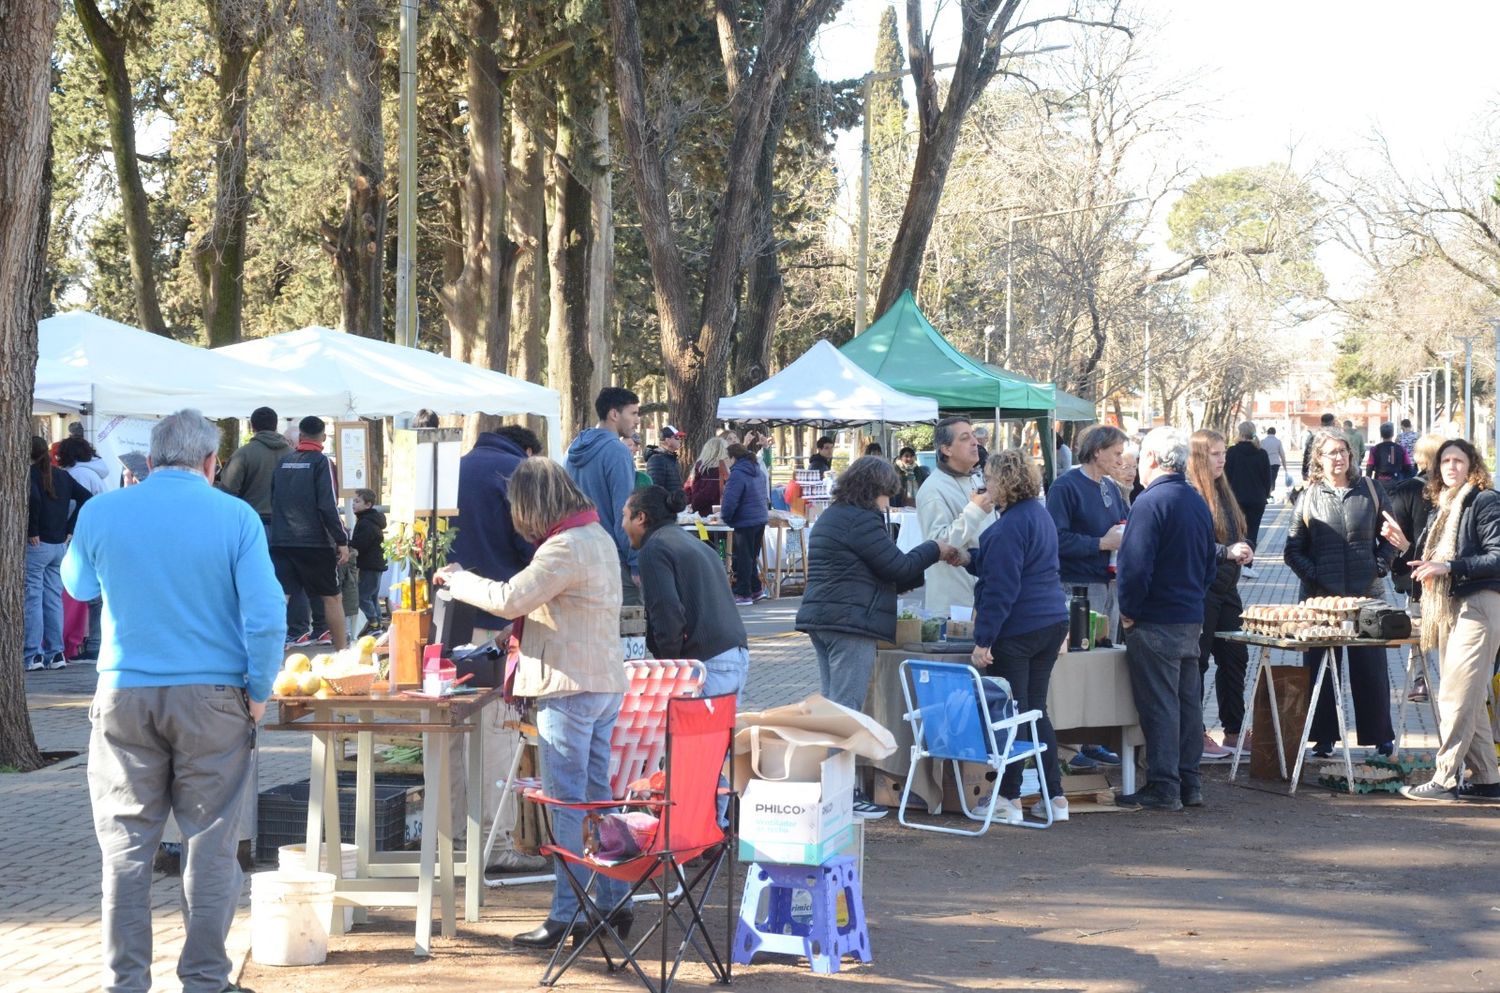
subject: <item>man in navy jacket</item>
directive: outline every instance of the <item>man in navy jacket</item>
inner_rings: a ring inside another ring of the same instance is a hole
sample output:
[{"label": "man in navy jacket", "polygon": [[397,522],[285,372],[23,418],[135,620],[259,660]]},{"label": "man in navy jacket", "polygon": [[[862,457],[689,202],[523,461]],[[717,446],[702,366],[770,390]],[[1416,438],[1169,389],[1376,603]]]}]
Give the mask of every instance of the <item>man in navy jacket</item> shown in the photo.
[{"label": "man in navy jacket", "polygon": [[[451,557],[469,570],[492,581],[507,581],[530,563],[534,549],[513,527],[508,493],[509,479],[523,460],[542,451],[542,443],[532,431],[514,424],[478,434],[473,449],[460,459],[457,532]],[[520,736],[505,724],[520,717],[506,702],[487,707],[482,715],[479,739],[469,745],[483,748],[490,769],[508,770]],[[542,872],[548,860],[518,852],[513,847],[514,805],[508,805],[489,872]],[[511,620],[476,611],[474,644],[500,637],[509,630]],[[487,833],[487,823],[498,811],[500,794],[493,775],[484,777],[482,837]],[[465,785],[461,774],[452,778],[454,823],[462,823],[460,812],[465,809]],[[470,735],[450,735],[450,770],[464,769],[464,740]],[[480,845],[479,839],[469,839],[469,845]]]},{"label": "man in navy jacket", "polygon": [[1117,594],[1134,697],[1147,745],[1147,785],[1133,794],[1121,794],[1116,801],[1121,807],[1175,810],[1203,804],[1199,766],[1202,754],[1203,725],[1198,647],[1207,590],[1216,573],[1215,532],[1208,505],[1184,478],[1189,452],[1187,439],[1174,428],[1157,428],[1145,436],[1140,453],[1140,476],[1146,487],[1132,507],[1118,556]]}]

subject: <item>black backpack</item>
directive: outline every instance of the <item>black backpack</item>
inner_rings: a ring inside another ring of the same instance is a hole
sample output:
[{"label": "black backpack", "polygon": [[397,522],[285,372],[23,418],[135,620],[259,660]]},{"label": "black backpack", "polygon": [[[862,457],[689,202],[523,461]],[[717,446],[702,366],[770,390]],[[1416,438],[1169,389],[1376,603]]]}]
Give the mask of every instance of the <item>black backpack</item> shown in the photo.
[{"label": "black backpack", "polygon": [[1373,472],[1376,477],[1383,480],[1398,479],[1402,475],[1403,465],[1398,443],[1392,441],[1383,441],[1375,446],[1373,453]]}]

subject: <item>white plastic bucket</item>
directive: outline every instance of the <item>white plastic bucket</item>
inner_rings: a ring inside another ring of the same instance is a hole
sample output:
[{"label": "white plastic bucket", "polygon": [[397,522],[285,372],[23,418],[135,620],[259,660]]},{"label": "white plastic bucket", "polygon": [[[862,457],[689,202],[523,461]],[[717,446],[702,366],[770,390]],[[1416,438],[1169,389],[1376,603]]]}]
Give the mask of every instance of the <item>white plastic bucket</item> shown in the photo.
[{"label": "white plastic bucket", "polygon": [[251,955],[256,963],[271,966],[302,966],[320,964],[326,960],[328,949],[328,923],[331,918],[336,877],[330,873],[279,869],[254,873],[251,879]]},{"label": "white plastic bucket", "polygon": [[[278,847],[278,867],[283,870],[298,871],[305,871],[306,844],[291,844]],[[358,846],[350,843],[341,843],[341,876],[346,879],[353,878],[358,870]],[[344,932],[349,931],[353,927],[354,907],[346,904],[343,908]],[[331,872],[326,845],[320,860],[320,869],[324,872]],[[330,913],[330,932],[332,918]]]}]

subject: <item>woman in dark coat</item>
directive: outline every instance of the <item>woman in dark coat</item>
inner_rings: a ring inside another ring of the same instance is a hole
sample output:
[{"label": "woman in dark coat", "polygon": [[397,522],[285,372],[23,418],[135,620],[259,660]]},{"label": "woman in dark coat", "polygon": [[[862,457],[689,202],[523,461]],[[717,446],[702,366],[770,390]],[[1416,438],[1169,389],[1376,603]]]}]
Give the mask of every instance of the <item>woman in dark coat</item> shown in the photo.
[{"label": "woman in dark coat", "polygon": [[721,520],[733,529],[733,554],[734,592],[737,605],[749,605],[766,596],[758,568],[765,527],[769,519],[769,502],[765,476],[753,453],[742,444],[729,445],[727,453],[733,461],[723,488],[721,507]]},{"label": "woman in dark coat", "polygon": [[[895,637],[897,593],[922,585],[924,571],[943,557],[955,558],[954,548],[941,541],[926,541],[909,552],[900,552],[886,527],[885,515],[891,497],[900,491],[900,479],[893,465],[881,457],[865,456],[856,460],[838,477],[829,508],[821,513],[810,539],[808,584],[796,617],[796,629],[809,634],[817,658],[821,692],[827,698],[857,711],[863,706],[875,660],[877,642]],[[856,794],[856,813],[868,816],[880,810]]]},{"label": "woman in dark coat", "polygon": [[1200,672],[1206,677],[1211,656],[1217,665],[1215,686],[1218,714],[1225,732],[1222,745],[1204,731],[1203,761],[1227,760],[1238,747],[1244,714],[1244,683],[1248,661],[1248,649],[1244,644],[1214,637],[1216,633],[1241,629],[1243,604],[1237,588],[1242,568],[1253,562],[1253,547],[1247,542],[1248,526],[1227,480],[1225,438],[1216,431],[1200,430],[1191,435],[1188,480],[1207,503],[1214,520],[1217,570],[1206,597],[1199,655]]},{"label": "woman in dark coat", "polygon": [[1413,553],[1411,578],[1422,586],[1421,650],[1437,652],[1441,674],[1439,693],[1439,741],[1433,776],[1427,784],[1404,786],[1401,792],[1409,798],[1437,802],[1500,799],[1500,774],[1491,719],[1486,707],[1494,662],[1500,647],[1500,497],[1478,452],[1464,439],[1449,439],[1437,452],[1427,493],[1436,510]]},{"label": "woman in dark coat", "polygon": [[[1301,598],[1329,595],[1380,598],[1383,591],[1382,577],[1389,572],[1394,557],[1410,545],[1391,514],[1385,493],[1373,481],[1360,477],[1345,435],[1327,428],[1316,432],[1311,442],[1308,484],[1295,509],[1285,545],[1284,560],[1301,581]],[[1349,675],[1360,744],[1373,745],[1383,754],[1391,754],[1394,736],[1389,707],[1390,690],[1385,648],[1357,647],[1348,649]],[[1316,755],[1330,755],[1338,734],[1331,680],[1324,680],[1312,728]],[[1310,680],[1316,673],[1324,648],[1303,653]]]}]

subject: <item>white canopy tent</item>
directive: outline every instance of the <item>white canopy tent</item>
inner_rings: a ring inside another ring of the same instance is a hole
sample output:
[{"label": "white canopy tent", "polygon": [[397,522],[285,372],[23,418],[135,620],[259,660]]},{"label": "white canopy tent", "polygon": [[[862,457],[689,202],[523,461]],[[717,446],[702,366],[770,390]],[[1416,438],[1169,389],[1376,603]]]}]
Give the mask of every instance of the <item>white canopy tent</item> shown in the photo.
[{"label": "white canopy tent", "polygon": [[[212,351],[176,341],[86,312],[72,311],[43,320],[38,323],[39,341],[38,383],[33,400],[88,402],[92,413],[159,417],[190,406],[213,418],[244,417],[257,406],[270,402],[261,386],[267,381],[263,371]],[[303,402],[300,387],[288,391],[276,388],[293,407]]]},{"label": "white canopy tent", "polygon": [[560,393],[551,389],[430,352],[315,326],[215,349],[214,353],[260,368],[260,379],[278,390],[291,385],[309,397],[287,405],[288,410],[346,416],[383,417],[427,408],[441,414],[466,414],[478,411],[502,416],[525,414],[541,415],[548,423],[548,449],[555,459],[563,454]]},{"label": "white canopy tent", "polygon": [[53,359],[39,357],[36,366],[32,408],[34,413],[56,414],[81,412],[89,403],[91,396],[91,386],[86,377],[77,370]]},{"label": "white canopy tent", "polygon": [[828,341],[819,339],[809,350],[776,374],[749,391],[719,400],[717,415],[720,420],[836,427],[879,422],[894,424],[937,420],[939,407],[934,399],[911,396],[889,387],[853,363]]}]

